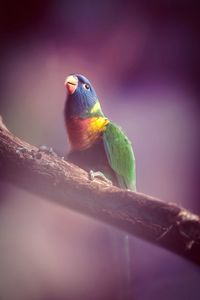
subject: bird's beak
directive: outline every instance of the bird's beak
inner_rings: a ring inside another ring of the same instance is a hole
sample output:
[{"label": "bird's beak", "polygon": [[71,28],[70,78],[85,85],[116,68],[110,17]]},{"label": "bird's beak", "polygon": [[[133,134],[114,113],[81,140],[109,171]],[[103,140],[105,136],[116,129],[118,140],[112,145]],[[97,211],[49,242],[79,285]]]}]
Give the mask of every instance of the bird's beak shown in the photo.
[{"label": "bird's beak", "polygon": [[69,95],[73,94],[75,91],[78,85],[78,78],[74,75],[69,75],[66,79],[64,83],[64,84],[66,87]]}]

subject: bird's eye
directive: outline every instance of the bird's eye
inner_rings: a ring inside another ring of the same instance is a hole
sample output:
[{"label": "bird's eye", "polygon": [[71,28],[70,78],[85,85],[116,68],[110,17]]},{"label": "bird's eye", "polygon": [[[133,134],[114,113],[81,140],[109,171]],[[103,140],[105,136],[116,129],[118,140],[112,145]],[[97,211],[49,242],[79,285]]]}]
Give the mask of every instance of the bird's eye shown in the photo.
[{"label": "bird's eye", "polygon": [[85,83],[83,85],[84,89],[89,90],[90,88],[89,84]]}]

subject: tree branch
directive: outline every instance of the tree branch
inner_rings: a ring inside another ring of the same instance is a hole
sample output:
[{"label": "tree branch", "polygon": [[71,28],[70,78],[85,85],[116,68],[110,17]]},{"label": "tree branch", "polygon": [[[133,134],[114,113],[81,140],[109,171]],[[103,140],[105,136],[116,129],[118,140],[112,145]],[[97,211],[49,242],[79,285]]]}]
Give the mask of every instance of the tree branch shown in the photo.
[{"label": "tree branch", "polygon": [[27,143],[15,136],[8,130],[0,118],[0,179],[6,181],[10,182],[31,192],[44,197],[48,200],[56,203],[61,204],[65,207],[75,210],[112,225],[130,234],[132,234],[168,249],[200,265],[200,217],[173,203],[167,203],[149,196],[142,194],[120,189],[98,179],[91,181],[88,176],[88,173],[76,166],[56,156],[50,155],[46,153],[40,152],[38,148]]}]

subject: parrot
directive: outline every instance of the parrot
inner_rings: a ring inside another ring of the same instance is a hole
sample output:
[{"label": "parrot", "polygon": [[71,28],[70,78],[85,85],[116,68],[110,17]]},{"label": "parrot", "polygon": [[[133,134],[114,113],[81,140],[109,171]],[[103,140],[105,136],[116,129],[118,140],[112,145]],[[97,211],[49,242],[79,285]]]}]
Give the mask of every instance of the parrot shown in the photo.
[{"label": "parrot", "polygon": [[[136,173],[135,158],[131,143],[121,128],[104,115],[98,98],[94,88],[88,79],[84,76],[80,74],[70,74],[66,79],[64,83],[66,88],[67,93],[64,110],[64,120],[70,145],[70,150],[67,156],[67,160],[77,165],[85,170],[91,175],[91,180],[98,176],[107,181],[111,181],[113,185],[123,189],[127,189],[132,191],[136,191]],[[112,241],[111,242],[115,264],[118,265],[119,281],[123,286],[122,281],[126,280],[125,285],[130,286],[131,275],[130,264],[131,261],[129,237],[123,234],[122,239],[119,239],[119,235],[112,233],[114,231],[110,232]],[[125,265],[125,275],[121,275],[122,272],[119,263],[125,260],[122,265]],[[121,258],[118,247],[124,244]],[[128,299],[123,294],[119,299]]]},{"label": "parrot", "polygon": [[97,176],[107,179],[120,188],[136,191],[136,182],[135,159],[131,143],[120,127],[106,117],[102,111],[101,106],[94,88],[87,78],[80,74],[74,74],[68,76],[65,81],[65,84],[67,92],[67,98],[65,103],[64,114],[65,124],[67,131],[71,149],[68,155],[68,160],[89,172],[93,178]]}]

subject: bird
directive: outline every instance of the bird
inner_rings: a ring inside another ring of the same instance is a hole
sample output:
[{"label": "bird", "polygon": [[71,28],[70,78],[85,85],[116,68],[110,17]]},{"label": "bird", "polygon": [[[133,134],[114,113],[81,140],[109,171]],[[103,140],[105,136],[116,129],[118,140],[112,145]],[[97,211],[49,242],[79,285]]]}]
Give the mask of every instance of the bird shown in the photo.
[{"label": "bird", "polygon": [[[100,102],[94,88],[88,79],[84,76],[80,74],[70,74],[66,79],[64,83],[66,88],[67,94],[64,110],[64,119],[70,146],[70,150],[67,156],[67,160],[75,164],[84,169],[89,173],[92,180],[97,176],[102,178],[103,180],[111,182],[115,186],[132,191],[136,191],[136,175],[135,158],[131,143],[120,127],[105,116],[101,108]],[[131,299],[124,294],[132,288],[132,280],[133,276],[131,266],[132,258],[131,253],[132,245],[127,234],[114,231],[112,228],[107,228],[105,234],[109,239],[115,271],[118,279],[118,286],[119,294],[114,298],[121,300]]]},{"label": "bird", "polygon": [[97,96],[95,89],[87,78],[80,74],[70,74],[66,79],[64,83],[66,88],[67,94],[64,110],[64,119],[70,145],[70,151],[67,157],[68,160],[89,172],[93,180],[97,176],[112,182],[112,184],[121,188],[136,191],[136,173],[135,158],[131,143],[120,127],[105,116],[101,108],[100,102]]}]

